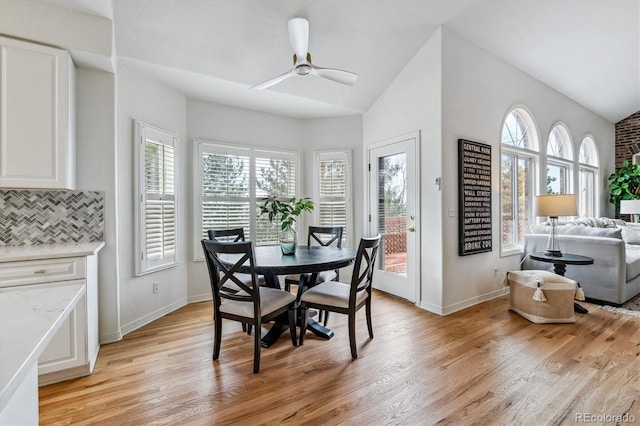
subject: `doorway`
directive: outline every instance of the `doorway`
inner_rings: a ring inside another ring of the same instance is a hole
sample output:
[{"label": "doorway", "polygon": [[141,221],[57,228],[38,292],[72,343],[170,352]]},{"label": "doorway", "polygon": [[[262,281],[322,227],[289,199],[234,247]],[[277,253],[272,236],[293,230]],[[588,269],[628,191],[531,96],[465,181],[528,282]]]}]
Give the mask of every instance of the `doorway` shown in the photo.
[{"label": "doorway", "polygon": [[377,263],[376,277],[373,281],[373,287],[415,303],[419,293],[420,230],[419,225],[420,212],[418,159],[419,155],[419,132],[374,144],[369,147],[369,229],[370,235],[380,234],[382,236]]}]

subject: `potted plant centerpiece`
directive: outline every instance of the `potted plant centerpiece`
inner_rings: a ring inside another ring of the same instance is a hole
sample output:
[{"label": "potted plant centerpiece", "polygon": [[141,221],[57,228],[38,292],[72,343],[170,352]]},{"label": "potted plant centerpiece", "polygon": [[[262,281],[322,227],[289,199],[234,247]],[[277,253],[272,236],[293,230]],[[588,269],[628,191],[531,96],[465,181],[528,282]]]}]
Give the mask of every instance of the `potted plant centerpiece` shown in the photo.
[{"label": "potted plant centerpiece", "polygon": [[280,244],[283,255],[294,255],[296,250],[298,241],[298,236],[294,226],[297,219],[304,211],[312,212],[314,208],[314,202],[309,198],[302,198],[298,199],[294,198],[284,201],[274,197],[267,197],[260,207],[260,215],[267,215],[270,222],[272,223],[277,219],[280,223]]}]

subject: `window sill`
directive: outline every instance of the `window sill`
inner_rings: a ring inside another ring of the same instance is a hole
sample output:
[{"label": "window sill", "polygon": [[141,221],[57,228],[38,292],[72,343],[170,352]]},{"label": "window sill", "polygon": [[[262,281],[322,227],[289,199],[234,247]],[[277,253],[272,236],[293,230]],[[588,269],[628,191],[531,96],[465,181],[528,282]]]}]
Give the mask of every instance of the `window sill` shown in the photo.
[{"label": "window sill", "polygon": [[503,249],[500,254],[500,257],[508,257],[518,255],[522,255],[524,251],[524,247],[520,246],[516,247],[515,247],[507,249]]},{"label": "window sill", "polygon": [[135,276],[137,277],[146,275],[157,272],[163,270],[172,268],[178,266],[178,262],[173,262],[171,263],[162,265],[139,272],[136,272]]}]

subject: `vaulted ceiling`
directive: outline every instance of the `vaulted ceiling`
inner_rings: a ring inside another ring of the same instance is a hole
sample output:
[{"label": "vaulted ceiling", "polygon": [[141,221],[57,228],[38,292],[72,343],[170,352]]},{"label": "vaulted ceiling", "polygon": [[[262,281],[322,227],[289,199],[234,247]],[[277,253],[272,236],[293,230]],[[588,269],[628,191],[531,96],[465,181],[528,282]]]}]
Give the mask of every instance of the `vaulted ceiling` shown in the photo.
[{"label": "vaulted ceiling", "polygon": [[[318,117],[354,114],[366,111],[439,26],[444,25],[612,122],[616,122],[640,110],[640,1],[636,0],[348,0],[112,0],[46,0],[51,3],[113,19],[117,59],[158,79],[192,97],[241,107],[297,117]],[[309,48],[316,65],[353,71],[360,76],[354,87],[345,86],[312,76],[292,78],[268,90],[258,91],[248,88],[291,69],[292,53],[286,22],[297,15],[310,21]]]}]

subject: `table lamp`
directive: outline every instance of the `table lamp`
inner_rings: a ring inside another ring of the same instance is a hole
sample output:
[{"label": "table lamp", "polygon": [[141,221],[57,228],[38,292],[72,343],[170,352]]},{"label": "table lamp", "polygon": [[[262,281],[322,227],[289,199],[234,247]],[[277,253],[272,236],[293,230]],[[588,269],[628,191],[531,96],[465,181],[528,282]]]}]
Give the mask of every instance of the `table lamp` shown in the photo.
[{"label": "table lamp", "polygon": [[640,214],[640,199],[635,199],[631,200],[620,200],[620,214],[630,214],[634,223],[638,223],[638,214]]},{"label": "table lamp", "polygon": [[538,216],[548,216],[551,223],[551,230],[549,236],[546,252],[545,253],[550,256],[558,257],[562,256],[557,239],[557,222],[559,216],[577,216],[577,198],[575,194],[559,194],[555,195],[544,195],[536,196],[535,214]]}]

